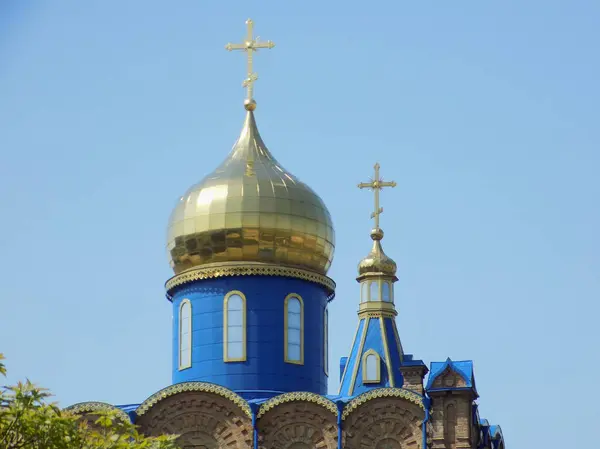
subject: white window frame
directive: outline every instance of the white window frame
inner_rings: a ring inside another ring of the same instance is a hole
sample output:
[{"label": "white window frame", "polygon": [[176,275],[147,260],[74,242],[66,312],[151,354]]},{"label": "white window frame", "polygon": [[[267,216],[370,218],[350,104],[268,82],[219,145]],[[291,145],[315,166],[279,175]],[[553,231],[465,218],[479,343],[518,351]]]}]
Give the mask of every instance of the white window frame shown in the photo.
[{"label": "white window frame", "polygon": [[[178,321],[178,366],[179,370],[183,370],[192,367],[192,305],[189,299],[184,299],[179,306]],[[189,311],[187,329],[183,329],[182,324],[183,312],[186,305]],[[183,351],[183,342],[186,338],[188,345],[188,354],[184,358]]]},{"label": "white window frame", "polygon": [[[227,293],[223,302],[223,358],[224,362],[241,362],[247,360],[247,339],[246,316],[246,296],[240,291],[234,290]],[[241,298],[242,302],[241,310],[242,314],[242,355],[239,357],[229,357],[229,333],[228,335],[229,328],[229,301],[232,296],[237,296]]]},{"label": "white window frame", "polygon": [[328,308],[329,307],[325,306],[324,311],[324,323],[323,327],[324,331],[324,339],[323,343],[324,359],[323,361],[324,365],[324,371],[327,376],[329,367],[328,362],[329,353],[328,348]]},{"label": "white window frame", "polygon": [[[302,297],[295,293],[291,293],[284,299],[284,361],[287,363],[302,365],[304,364],[304,305]],[[300,306],[300,350],[299,359],[292,359],[289,357],[288,338],[288,317],[289,313],[288,311],[290,300],[297,300]]]},{"label": "white window frame", "polygon": [[[381,383],[381,359],[378,353],[372,349],[370,349],[364,353],[362,357],[362,371],[363,383]],[[375,367],[376,371],[374,378],[370,378],[367,367],[368,357],[374,357],[376,365]]]}]

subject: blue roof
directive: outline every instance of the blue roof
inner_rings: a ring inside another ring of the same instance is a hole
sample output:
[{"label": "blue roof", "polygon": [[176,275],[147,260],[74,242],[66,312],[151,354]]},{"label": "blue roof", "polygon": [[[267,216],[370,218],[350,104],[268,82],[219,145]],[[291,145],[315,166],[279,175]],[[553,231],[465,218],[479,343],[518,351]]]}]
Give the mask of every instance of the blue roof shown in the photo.
[{"label": "blue roof", "polygon": [[[345,363],[339,390],[339,395],[352,397],[376,388],[389,387],[401,388],[404,382],[400,368],[403,364],[403,352],[394,318],[384,317],[369,317],[360,319],[359,324],[350,355]],[[380,373],[379,382],[363,382],[363,358],[368,354],[376,354],[380,362],[379,369]]]},{"label": "blue roof", "polygon": [[126,404],[124,405],[116,405],[115,407],[119,409],[124,411],[129,417],[132,423],[133,422],[135,421],[135,411],[139,406],[141,404]]},{"label": "blue roof", "polygon": [[498,448],[504,447],[504,439],[501,428],[499,425],[491,425],[489,429],[490,436],[492,441],[492,447],[495,449],[500,449]]},{"label": "blue roof", "polygon": [[115,407],[120,409],[128,413],[132,411],[134,411],[142,404],[128,404],[124,405],[116,405]]},{"label": "blue roof", "polygon": [[402,362],[402,366],[423,366],[425,369],[425,374],[429,371],[426,366],[422,359],[414,359],[414,358],[413,354],[404,354],[404,356]]},{"label": "blue roof", "polygon": [[496,440],[497,439],[502,439],[503,437],[502,431],[500,426],[498,425],[491,425],[490,428],[490,432],[492,439]]},{"label": "blue roof", "polygon": [[[430,371],[426,387],[427,390],[445,390],[452,389],[450,390],[471,389],[476,393],[475,382],[473,368],[473,363],[471,360],[461,361],[453,361],[449,358],[444,362],[431,362]],[[434,381],[448,369],[451,370],[461,376],[465,380],[466,387],[432,388]]]}]

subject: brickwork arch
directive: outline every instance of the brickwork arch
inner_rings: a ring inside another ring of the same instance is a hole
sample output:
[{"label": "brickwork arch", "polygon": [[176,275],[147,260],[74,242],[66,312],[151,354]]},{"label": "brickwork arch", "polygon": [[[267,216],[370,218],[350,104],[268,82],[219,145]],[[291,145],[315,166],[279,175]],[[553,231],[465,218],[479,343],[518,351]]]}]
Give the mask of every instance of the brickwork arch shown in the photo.
[{"label": "brickwork arch", "polygon": [[81,420],[86,421],[89,427],[99,430],[100,426],[96,425],[95,421],[99,418],[101,413],[108,412],[114,413],[117,419],[127,423],[131,422],[131,421],[127,413],[111,404],[100,402],[84,402],[80,403],[74,404],[64,409],[79,416]]},{"label": "brickwork arch", "polygon": [[344,419],[343,431],[345,442],[345,449],[422,449],[422,423],[424,419],[424,411],[420,406],[401,397],[387,396],[389,397],[378,397],[368,400],[352,410]]},{"label": "brickwork arch", "polygon": [[144,409],[144,413],[140,415],[135,423],[140,426],[141,432],[149,436],[156,436],[166,434],[174,434],[179,435],[177,442],[182,449],[217,449],[221,448],[238,449],[252,449],[252,422],[245,410],[235,403],[231,399],[213,391],[203,391],[199,388],[195,390],[179,391],[162,398]]},{"label": "brickwork arch", "polygon": [[258,418],[259,449],[337,449],[337,419],[333,408],[324,403],[315,402],[305,399],[278,401]]}]

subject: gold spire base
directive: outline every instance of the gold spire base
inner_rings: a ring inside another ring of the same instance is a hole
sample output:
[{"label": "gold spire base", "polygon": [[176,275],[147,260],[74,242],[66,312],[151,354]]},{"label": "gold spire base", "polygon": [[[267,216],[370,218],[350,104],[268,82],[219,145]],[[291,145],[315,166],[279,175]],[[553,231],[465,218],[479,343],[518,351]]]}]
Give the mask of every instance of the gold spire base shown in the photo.
[{"label": "gold spire base", "polygon": [[368,301],[360,304],[358,313],[359,319],[368,317],[372,318],[385,317],[393,318],[397,316],[397,312],[395,308],[393,303],[389,302],[377,301]]}]

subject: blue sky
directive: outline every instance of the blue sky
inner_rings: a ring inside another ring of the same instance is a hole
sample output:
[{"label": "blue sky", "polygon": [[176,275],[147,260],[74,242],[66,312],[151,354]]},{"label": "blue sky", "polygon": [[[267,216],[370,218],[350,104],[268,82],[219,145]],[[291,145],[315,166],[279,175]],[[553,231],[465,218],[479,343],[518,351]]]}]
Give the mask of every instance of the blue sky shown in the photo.
[{"label": "blue sky", "polygon": [[[329,273],[339,286],[331,310],[331,366],[348,352],[355,328],[358,293],[355,264],[368,252],[372,196],[355,186],[369,177],[377,160],[383,176],[399,185],[382,193],[384,248],[399,264],[398,326],[405,350],[427,361],[474,359],[482,416],[501,425],[510,447],[534,447],[542,437],[546,448],[584,447],[596,422],[598,393],[588,374],[598,369],[600,275],[599,142],[600,67],[598,59],[600,4],[594,1],[457,1],[305,2],[91,1],[36,2],[12,0],[0,4],[0,272],[3,276],[0,309],[0,350],[8,356],[9,381],[27,377],[53,390],[62,406],[89,399],[118,403],[139,402],[170,382],[170,305],[164,297],[163,282],[171,275],[164,248],[167,218],[179,195],[225,158],[242,125],[244,57],[224,51],[224,44],[244,37],[246,17],[253,17],[259,36],[276,41],[276,48],[257,55],[257,119],[264,140],[281,163],[320,194],[332,213],[337,235],[336,259]],[[331,375],[330,390],[337,391],[338,377]]]}]

